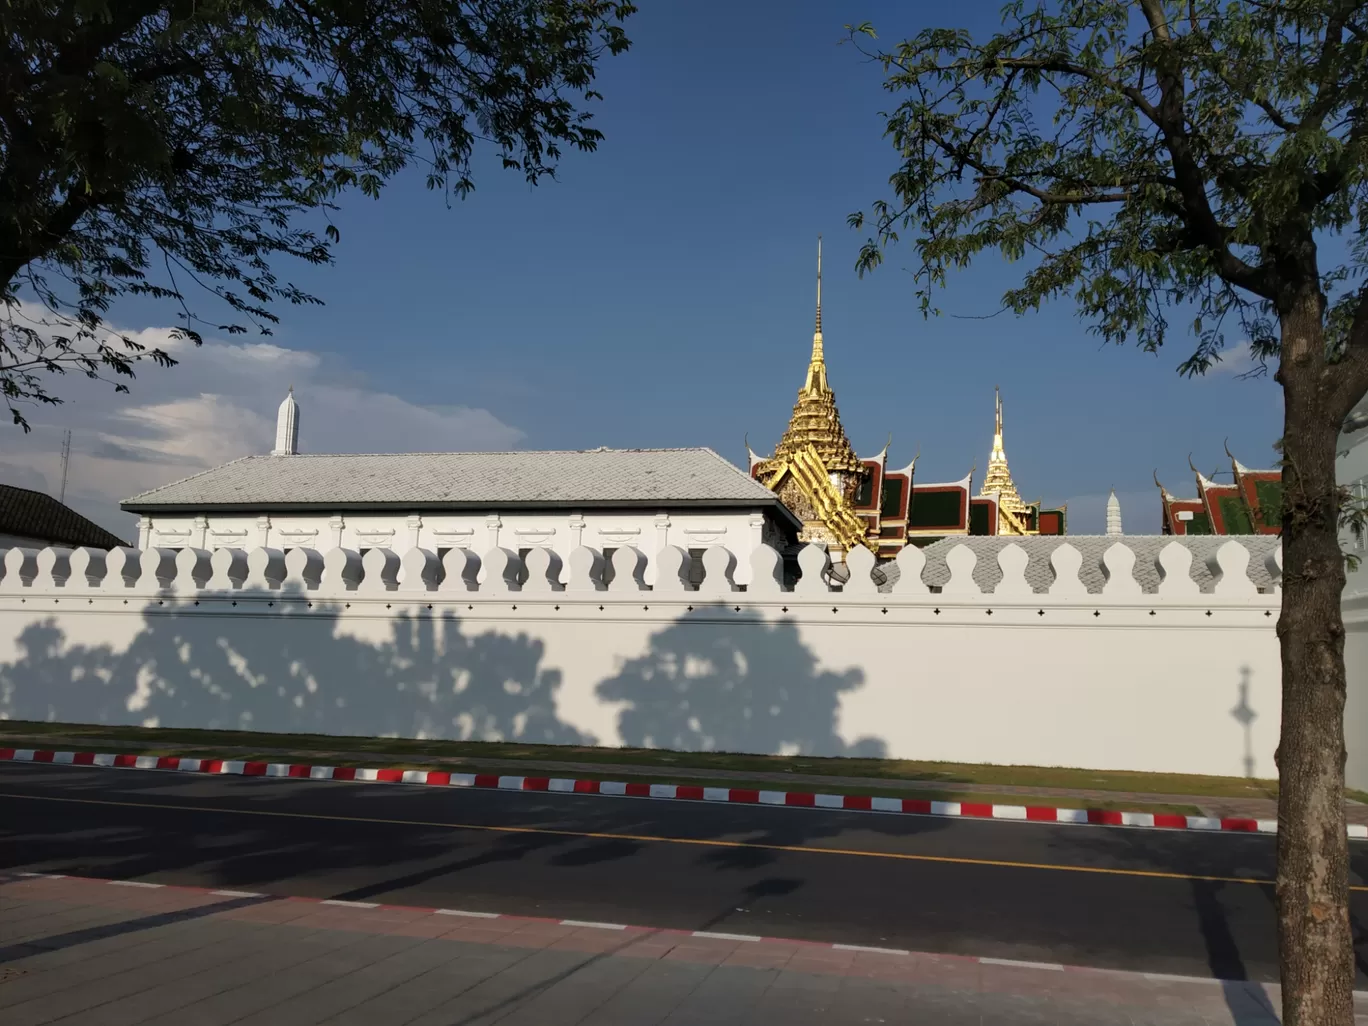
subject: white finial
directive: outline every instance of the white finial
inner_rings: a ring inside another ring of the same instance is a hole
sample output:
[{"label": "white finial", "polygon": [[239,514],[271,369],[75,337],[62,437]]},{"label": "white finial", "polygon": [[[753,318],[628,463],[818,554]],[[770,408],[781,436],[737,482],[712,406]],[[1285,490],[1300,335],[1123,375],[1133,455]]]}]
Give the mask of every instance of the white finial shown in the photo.
[{"label": "white finial", "polygon": [[299,407],[293,395],[293,386],[291,385],[288,394],[278,409],[276,439],[272,455],[294,455],[298,453]]},{"label": "white finial", "polygon": [[1123,535],[1120,504],[1114,491],[1112,488],[1106,507],[1106,535],[1111,536],[1118,536]]}]

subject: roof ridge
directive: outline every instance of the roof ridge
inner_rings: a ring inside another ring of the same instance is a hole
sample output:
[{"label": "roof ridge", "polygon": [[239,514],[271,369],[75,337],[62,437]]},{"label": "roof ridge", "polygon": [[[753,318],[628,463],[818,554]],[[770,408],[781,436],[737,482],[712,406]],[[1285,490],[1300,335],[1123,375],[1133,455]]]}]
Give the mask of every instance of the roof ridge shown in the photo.
[{"label": "roof ridge", "polygon": [[443,450],[395,452],[315,453],[298,453],[283,455],[267,454],[251,454],[229,462],[234,463],[244,460],[286,458],[290,459],[351,458],[442,456],[557,455],[588,455],[602,453],[644,453],[707,452],[718,455],[708,446],[678,446],[674,447],[640,447],[622,448],[600,447],[585,449],[546,449],[472,450]]},{"label": "roof ridge", "polygon": [[21,486],[0,482],[0,488],[9,489],[15,491],[24,492],[50,499],[61,504],[59,500],[52,496],[47,492],[36,489],[32,489]]}]

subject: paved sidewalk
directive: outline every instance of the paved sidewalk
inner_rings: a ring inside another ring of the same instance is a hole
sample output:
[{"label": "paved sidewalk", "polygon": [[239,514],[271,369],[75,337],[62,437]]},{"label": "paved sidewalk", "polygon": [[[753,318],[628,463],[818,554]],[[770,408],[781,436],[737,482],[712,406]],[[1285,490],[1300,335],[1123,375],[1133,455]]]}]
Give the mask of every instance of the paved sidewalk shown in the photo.
[{"label": "paved sidewalk", "polygon": [[[488,918],[425,909],[362,905],[61,878],[0,878],[0,1018],[9,1026],[72,1023],[227,1026],[345,1024],[373,1026],[675,1026],[733,1024],[935,1023],[939,1025],[1057,1023],[1069,1026],[1275,1025],[1276,987],[1005,963],[962,957],[880,952],[789,941],[745,939],[504,917]],[[1356,1021],[1368,1024],[1368,1001]]]},{"label": "paved sidewalk", "polygon": [[[843,776],[616,763],[486,758],[459,760],[434,756],[350,750],[340,746],[337,750],[223,746],[169,745],[160,747],[190,754],[221,755],[243,754],[274,755],[312,763],[410,765],[463,765],[473,770],[509,770],[524,774],[560,774],[610,780],[623,776],[667,777],[673,780],[727,780],[783,784],[786,791],[830,787],[907,791],[946,791],[1041,798],[1041,805],[1064,804],[1074,808],[1098,801],[1133,806],[1137,812],[1152,804],[1196,806],[1204,817],[1276,820],[1278,804],[1274,800],[1090,789],[922,781],[875,777]],[[73,747],[77,750],[135,751],[145,747],[130,743],[100,742],[90,739],[0,733],[0,741],[17,745],[37,745],[42,748]],[[1345,802],[1346,819],[1349,824],[1368,825],[1368,804]]]}]

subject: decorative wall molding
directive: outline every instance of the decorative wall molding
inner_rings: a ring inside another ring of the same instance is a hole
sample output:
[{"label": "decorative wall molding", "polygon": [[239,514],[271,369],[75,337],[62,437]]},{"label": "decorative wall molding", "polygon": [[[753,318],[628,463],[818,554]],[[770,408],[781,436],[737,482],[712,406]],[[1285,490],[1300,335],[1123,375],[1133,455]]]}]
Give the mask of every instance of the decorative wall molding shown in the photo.
[{"label": "decorative wall molding", "polygon": [[470,548],[475,534],[474,528],[439,529],[434,528],[429,530],[438,547],[445,548]]},{"label": "decorative wall molding", "polygon": [[682,532],[693,547],[714,545],[723,541],[728,535],[727,525],[702,525],[682,528]]}]

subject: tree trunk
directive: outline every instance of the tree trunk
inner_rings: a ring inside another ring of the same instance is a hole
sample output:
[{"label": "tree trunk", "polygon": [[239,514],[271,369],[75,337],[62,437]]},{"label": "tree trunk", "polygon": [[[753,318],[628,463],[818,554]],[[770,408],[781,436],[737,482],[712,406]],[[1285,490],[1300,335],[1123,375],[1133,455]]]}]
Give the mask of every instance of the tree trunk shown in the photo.
[{"label": "tree trunk", "polygon": [[1343,804],[1345,751],[1343,716],[1346,693],[1344,634],[1340,603],[1346,576],[1338,536],[1339,495],[1335,475],[1335,459],[1340,423],[1324,390],[1324,300],[1313,287],[1281,313],[1282,354],[1277,378],[1283,384],[1285,404],[1282,541],[1284,558],[1282,608],[1278,626],[1282,666],[1282,722],[1278,754],[1279,784],[1277,899],[1284,1026],[1353,1026],[1354,961],[1348,909],[1348,847]]}]

